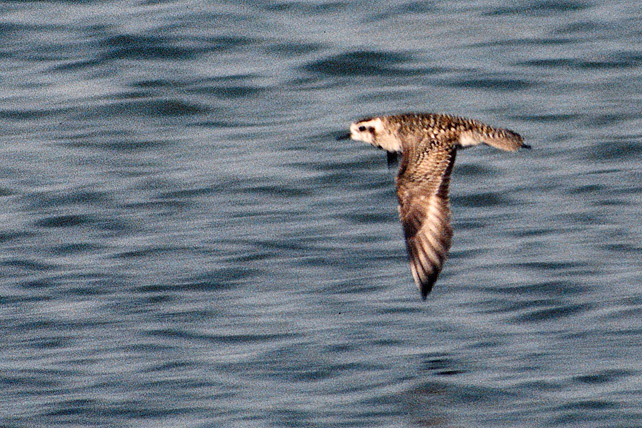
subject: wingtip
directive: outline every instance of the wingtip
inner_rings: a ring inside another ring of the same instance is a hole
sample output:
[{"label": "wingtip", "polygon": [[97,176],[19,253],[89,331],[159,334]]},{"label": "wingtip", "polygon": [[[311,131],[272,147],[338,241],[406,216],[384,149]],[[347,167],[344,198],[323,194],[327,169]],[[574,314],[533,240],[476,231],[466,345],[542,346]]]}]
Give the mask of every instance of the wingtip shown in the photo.
[{"label": "wingtip", "polygon": [[422,284],[420,289],[422,301],[426,301],[428,296],[432,290],[434,283],[434,282],[430,284]]},{"label": "wingtip", "polygon": [[522,143],[521,148],[528,149],[530,150],[532,147],[530,145]]},{"label": "wingtip", "polygon": [[401,155],[397,152],[387,152],[387,165],[389,169],[395,167],[398,163],[399,155]]}]

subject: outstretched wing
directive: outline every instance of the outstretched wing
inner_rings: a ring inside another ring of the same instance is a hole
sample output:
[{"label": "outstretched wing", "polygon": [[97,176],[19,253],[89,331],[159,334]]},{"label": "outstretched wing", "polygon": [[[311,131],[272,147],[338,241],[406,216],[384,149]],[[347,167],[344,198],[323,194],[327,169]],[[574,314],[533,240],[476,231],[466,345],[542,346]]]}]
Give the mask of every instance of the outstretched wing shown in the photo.
[{"label": "outstretched wing", "polygon": [[414,150],[404,151],[400,170],[397,180],[397,189],[400,217],[403,227],[412,274],[424,300],[431,290],[442,268],[451,245],[452,229],[450,222],[449,191],[450,176],[457,152],[454,141],[424,141],[412,146]]}]

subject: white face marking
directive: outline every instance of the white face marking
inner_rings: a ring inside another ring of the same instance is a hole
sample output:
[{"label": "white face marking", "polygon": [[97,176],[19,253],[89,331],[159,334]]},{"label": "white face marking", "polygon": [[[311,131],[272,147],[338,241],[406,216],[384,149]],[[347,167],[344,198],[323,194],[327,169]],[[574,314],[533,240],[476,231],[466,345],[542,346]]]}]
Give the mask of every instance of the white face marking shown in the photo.
[{"label": "white face marking", "polygon": [[350,127],[350,138],[358,141],[362,141],[391,152],[401,152],[401,143],[396,137],[389,132],[386,131],[383,121],[379,118],[373,118],[352,123]]},{"label": "white face marking", "polygon": [[376,137],[377,135],[381,135],[383,131],[383,125],[381,119],[377,118],[361,121],[352,123],[350,127],[351,139],[359,141],[363,141],[370,144],[375,145]]}]

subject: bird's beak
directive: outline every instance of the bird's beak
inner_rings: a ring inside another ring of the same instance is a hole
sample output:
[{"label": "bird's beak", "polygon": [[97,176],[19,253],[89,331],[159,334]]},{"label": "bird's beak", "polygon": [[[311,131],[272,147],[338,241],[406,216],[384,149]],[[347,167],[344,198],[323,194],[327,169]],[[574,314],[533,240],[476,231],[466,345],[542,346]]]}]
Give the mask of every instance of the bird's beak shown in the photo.
[{"label": "bird's beak", "polygon": [[341,135],[336,138],[337,141],[342,140],[346,140],[351,138],[351,134],[349,133],[347,134]]}]

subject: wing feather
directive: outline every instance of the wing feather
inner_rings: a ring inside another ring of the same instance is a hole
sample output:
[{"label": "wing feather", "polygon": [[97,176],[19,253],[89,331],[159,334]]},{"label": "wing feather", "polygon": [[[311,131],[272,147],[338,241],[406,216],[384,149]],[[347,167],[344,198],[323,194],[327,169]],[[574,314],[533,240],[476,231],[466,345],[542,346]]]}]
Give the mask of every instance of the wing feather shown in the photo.
[{"label": "wing feather", "polygon": [[397,180],[397,189],[400,217],[404,230],[411,271],[424,300],[430,292],[441,271],[451,245],[452,229],[450,222],[451,215],[448,196],[450,177],[456,154],[456,148],[453,141],[431,141],[413,145],[419,150],[408,150],[403,152],[402,165]]}]

